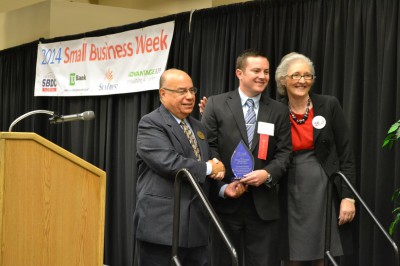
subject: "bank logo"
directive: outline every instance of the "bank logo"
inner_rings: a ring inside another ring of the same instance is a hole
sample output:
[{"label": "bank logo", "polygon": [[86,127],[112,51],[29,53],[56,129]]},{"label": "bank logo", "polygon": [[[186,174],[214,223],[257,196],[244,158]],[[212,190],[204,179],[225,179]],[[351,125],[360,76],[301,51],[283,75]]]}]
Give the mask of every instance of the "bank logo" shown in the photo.
[{"label": "bank logo", "polygon": [[83,75],[78,75],[75,73],[70,73],[69,84],[71,86],[75,86],[77,81],[84,81],[86,80],[86,76],[85,74]]},{"label": "bank logo", "polygon": [[74,86],[76,81],[76,74],[75,73],[71,73],[70,75],[69,84],[70,86]]}]

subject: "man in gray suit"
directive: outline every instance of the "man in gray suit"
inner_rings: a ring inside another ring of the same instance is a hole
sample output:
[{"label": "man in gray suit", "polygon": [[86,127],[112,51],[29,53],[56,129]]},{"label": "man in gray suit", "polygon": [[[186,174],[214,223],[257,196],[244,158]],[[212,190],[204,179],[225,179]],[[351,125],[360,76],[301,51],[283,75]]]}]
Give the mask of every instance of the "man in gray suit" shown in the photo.
[{"label": "man in gray suit", "polygon": [[[205,129],[200,122],[190,116],[194,106],[196,89],[193,85],[192,80],[187,73],[177,69],[171,69],[164,72],[160,79],[160,87],[159,91],[161,103],[160,107],[142,118],[138,126],[137,149],[138,166],[137,203],[134,215],[135,234],[139,266],[170,265],[171,259],[172,233],[173,229],[174,181],[175,176],[180,169],[187,168],[201,185],[204,192],[208,194],[211,180],[220,180],[224,177],[225,171],[224,165],[216,159],[210,160],[211,156],[206,137]],[[208,265],[207,247],[209,236],[209,218],[199,198],[187,182],[183,182],[181,190],[181,206],[178,257],[183,265]]]}]

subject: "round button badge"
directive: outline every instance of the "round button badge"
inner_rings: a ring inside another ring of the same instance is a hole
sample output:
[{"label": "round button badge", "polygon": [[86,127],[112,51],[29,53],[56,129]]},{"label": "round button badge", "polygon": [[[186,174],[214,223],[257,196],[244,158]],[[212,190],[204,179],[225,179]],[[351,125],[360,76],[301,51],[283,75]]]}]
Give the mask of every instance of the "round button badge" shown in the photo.
[{"label": "round button badge", "polygon": [[322,116],[317,116],[313,118],[312,123],[313,127],[317,129],[321,129],[325,127],[326,123],[326,121],[324,117]]}]

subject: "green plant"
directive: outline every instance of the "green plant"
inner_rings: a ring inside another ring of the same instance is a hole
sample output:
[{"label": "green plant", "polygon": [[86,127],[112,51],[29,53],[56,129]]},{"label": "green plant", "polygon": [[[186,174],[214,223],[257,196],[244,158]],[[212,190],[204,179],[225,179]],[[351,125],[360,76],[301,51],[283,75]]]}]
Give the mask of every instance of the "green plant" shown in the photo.
[{"label": "green plant", "polygon": [[393,194],[391,198],[392,200],[395,204],[397,206],[392,212],[394,215],[394,219],[390,225],[389,230],[389,234],[392,235],[394,234],[396,227],[396,226],[400,221],[400,198],[399,200],[400,193],[400,189],[397,189]]},{"label": "green plant", "polygon": [[[390,225],[389,230],[389,234],[392,235],[394,234],[396,227],[400,222],[400,188],[396,189],[391,198],[392,202],[396,205],[395,209],[391,212],[394,214],[394,219]],[[400,120],[399,120],[391,126],[387,133],[387,135],[385,139],[384,140],[382,147],[385,147],[389,145],[391,149],[395,141],[399,140],[400,136]]]},{"label": "green plant", "polygon": [[384,140],[382,147],[384,147],[388,145],[390,145],[390,149],[392,147],[394,142],[400,138],[400,120],[398,121],[392,125],[388,131],[386,138]]}]

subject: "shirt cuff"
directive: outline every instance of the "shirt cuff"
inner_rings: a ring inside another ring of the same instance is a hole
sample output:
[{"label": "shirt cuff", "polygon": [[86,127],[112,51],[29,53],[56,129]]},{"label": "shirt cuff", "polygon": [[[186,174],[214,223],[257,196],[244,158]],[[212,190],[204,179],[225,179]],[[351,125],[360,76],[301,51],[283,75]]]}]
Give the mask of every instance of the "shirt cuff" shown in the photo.
[{"label": "shirt cuff", "polygon": [[351,198],[344,198],[344,200],[346,200],[350,202],[355,203],[355,199]]},{"label": "shirt cuff", "polygon": [[220,188],[219,195],[221,198],[226,198],[224,194],[224,192],[226,188],[228,185],[226,184],[224,185]]},{"label": "shirt cuff", "polygon": [[210,175],[212,172],[212,167],[211,163],[207,162],[206,163],[207,168],[206,171],[206,175]]},{"label": "shirt cuff", "polygon": [[271,174],[268,173],[268,175],[267,180],[263,183],[269,188],[273,187],[272,186],[272,178]]}]

